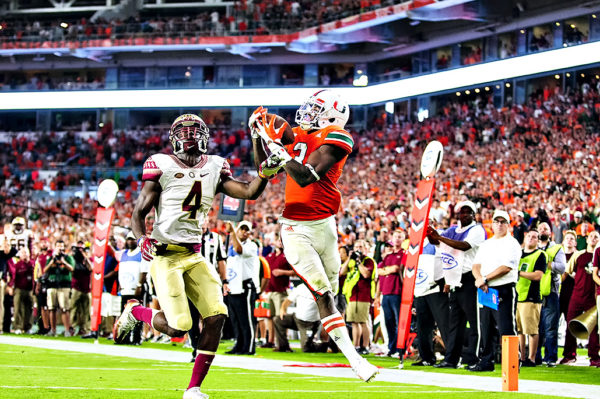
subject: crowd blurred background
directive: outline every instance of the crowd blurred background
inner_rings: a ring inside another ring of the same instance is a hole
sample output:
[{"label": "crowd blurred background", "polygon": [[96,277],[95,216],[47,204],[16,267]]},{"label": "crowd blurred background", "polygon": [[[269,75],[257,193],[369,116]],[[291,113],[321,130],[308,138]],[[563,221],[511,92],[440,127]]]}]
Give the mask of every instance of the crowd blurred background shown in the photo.
[{"label": "crowd blurred background", "polygon": [[[436,176],[436,190],[431,209],[431,220],[441,230],[457,223],[455,204],[468,199],[477,205],[476,219],[491,237],[493,209],[505,209],[510,213],[512,234],[522,243],[524,232],[542,222],[550,224],[554,241],[561,243],[566,230],[576,230],[578,250],[586,248],[586,237],[593,231],[600,231],[598,215],[600,211],[598,178],[600,95],[596,82],[565,92],[553,87],[541,87],[522,104],[506,103],[501,109],[494,106],[491,98],[482,94],[472,101],[449,102],[435,115],[420,122],[408,115],[391,121],[379,116],[369,122],[369,130],[353,131],[355,146],[339,183],[344,205],[337,216],[340,244],[347,256],[356,245],[378,263],[395,248],[391,232],[407,231],[422,150],[430,140],[440,140],[445,149],[443,165]],[[94,135],[83,138],[72,133],[11,134],[1,157],[3,168],[0,177],[0,217],[4,253],[0,269],[5,286],[3,332],[56,334],[56,322],[48,324],[42,317],[40,288],[50,273],[44,267],[62,251],[71,256],[72,272],[52,280],[78,307],[55,296],[63,313],[64,335],[89,334],[89,304],[80,298],[89,295],[89,268],[87,262],[97,204],[84,189],[77,198],[36,197],[36,191],[60,192],[72,186],[93,185],[106,176],[84,174],[76,169],[84,166],[137,167],[140,173],[143,162],[150,154],[170,151],[166,129],[152,126],[134,131],[114,131],[107,125]],[[125,286],[118,273],[121,252],[136,249],[127,239],[134,202],[141,188],[140,175],[119,176],[118,171],[114,176],[120,187],[112,238],[105,273],[105,290],[116,296],[123,289],[141,294],[139,287]],[[247,203],[245,219],[252,224],[252,239],[259,243],[260,255],[266,256],[277,248],[278,218],[283,206],[284,177],[280,175],[271,181],[261,198]],[[213,129],[209,152],[231,159],[236,178],[248,179],[256,173],[252,167],[249,132],[242,130]],[[378,310],[371,321],[368,344],[356,345],[380,354],[388,352],[370,344],[378,341],[374,324]],[[216,218],[216,200],[207,228],[225,238],[225,224]],[[66,171],[50,177],[40,176],[36,169],[62,164]],[[272,329],[269,334],[262,333],[263,345],[274,345]],[[102,329],[106,336],[110,331],[110,318]],[[265,279],[270,274],[267,267],[260,275]],[[378,305],[379,300],[371,295],[370,303]]]}]

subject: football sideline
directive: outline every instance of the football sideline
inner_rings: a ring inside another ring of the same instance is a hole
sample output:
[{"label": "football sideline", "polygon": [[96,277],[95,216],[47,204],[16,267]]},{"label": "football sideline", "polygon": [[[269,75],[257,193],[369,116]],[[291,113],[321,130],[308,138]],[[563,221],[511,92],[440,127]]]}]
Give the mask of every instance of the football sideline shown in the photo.
[{"label": "football sideline", "polygon": [[[366,384],[355,379],[354,375],[349,368],[286,367],[293,362],[286,360],[276,360],[252,357],[217,355],[214,365],[230,369],[232,374],[247,374],[256,371],[264,371],[280,375],[284,373],[321,377],[320,383],[335,382],[335,378],[349,378],[353,388],[383,393],[387,392],[402,393],[402,386],[391,392],[389,386],[381,387],[376,384],[382,382],[413,385],[438,386],[440,390],[420,391],[424,393],[445,393],[444,388],[497,392],[501,392],[501,378],[493,377],[432,373],[420,371],[391,369],[382,369],[374,384]],[[145,360],[171,362],[176,364],[160,367],[165,370],[177,370],[177,363],[189,364],[190,353],[157,349],[125,346],[97,345],[90,343],[40,339],[9,336],[0,336],[0,344],[101,355],[113,356]],[[600,386],[596,385],[527,380],[519,380],[519,393],[540,394],[548,396],[554,395],[573,398],[600,398]],[[330,392],[325,385],[315,389],[303,389],[298,392],[326,393]],[[276,387],[262,388],[254,392],[279,392]],[[27,387],[17,385],[5,385],[0,388],[14,390]],[[64,369],[95,369],[92,364],[90,367],[67,367]],[[225,388],[218,391],[234,393],[238,390]],[[119,388],[106,388],[107,391],[127,390]],[[57,387],[57,389],[77,389],[78,387],[66,387]],[[14,367],[3,365],[0,370]],[[103,388],[82,388],[101,390]],[[159,367],[151,364],[150,368]],[[139,391],[146,391],[141,386]],[[462,392],[453,390],[454,393]]]}]

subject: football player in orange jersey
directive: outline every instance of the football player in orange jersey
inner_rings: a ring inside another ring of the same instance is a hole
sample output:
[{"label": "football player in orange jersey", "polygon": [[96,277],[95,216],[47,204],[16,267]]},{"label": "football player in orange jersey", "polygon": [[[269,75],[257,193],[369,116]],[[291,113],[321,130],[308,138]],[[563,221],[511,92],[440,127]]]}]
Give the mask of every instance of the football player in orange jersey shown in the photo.
[{"label": "football player in orange jersey", "polygon": [[281,219],[281,236],[287,260],[312,293],[318,306],[323,327],[347,358],[358,377],[367,382],[371,381],[379,370],[358,354],[348,334],[344,320],[334,304],[334,294],[338,289],[338,276],[341,262],[338,250],[338,240],[335,216],[340,208],[341,194],[336,185],[348,156],[353,151],[353,137],[343,129],[349,118],[349,106],[335,93],[329,90],[321,90],[313,95],[298,109],[295,120],[298,126],[293,129],[293,135],[286,123],[276,129],[274,121],[279,117],[271,116],[271,121],[262,107],[256,110],[248,122],[254,135],[269,136],[270,140],[265,140],[271,153],[268,159],[260,148],[255,147],[256,163],[264,160],[259,166],[262,175],[273,176],[282,168],[287,172],[284,209]]}]

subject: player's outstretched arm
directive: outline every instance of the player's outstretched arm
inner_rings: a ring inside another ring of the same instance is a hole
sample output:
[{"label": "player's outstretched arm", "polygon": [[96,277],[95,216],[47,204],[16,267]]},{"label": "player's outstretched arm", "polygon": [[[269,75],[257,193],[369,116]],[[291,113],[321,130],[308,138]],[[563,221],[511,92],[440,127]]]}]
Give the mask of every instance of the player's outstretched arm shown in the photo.
[{"label": "player's outstretched arm", "polygon": [[315,151],[310,154],[305,165],[302,164],[292,159],[285,164],[284,168],[290,177],[303,188],[321,179],[331,168],[335,164],[344,158],[347,154],[342,148],[328,144],[324,144]]},{"label": "player's outstretched arm", "polygon": [[218,188],[217,192],[221,192],[229,196],[234,198],[255,200],[262,194],[268,182],[266,178],[257,177],[249,182],[244,182],[231,178],[226,179],[221,182]]},{"label": "player's outstretched arm", "polygon": [[260,164],[267,158],[266,151],[264,150],[263,143],[262,139],[259,137],[253,137],[252,140],[254,156],[254,161],[257,172],[260,168]]},{"label": "player's outstretched arm", "polygon": [[158,204],[159,197],[162,190],[160,184],[150,180],[146,180],[138,198],[132,214],[131,225],[133,233],[137,239],[146,234],[145,218],[154,206]]}]

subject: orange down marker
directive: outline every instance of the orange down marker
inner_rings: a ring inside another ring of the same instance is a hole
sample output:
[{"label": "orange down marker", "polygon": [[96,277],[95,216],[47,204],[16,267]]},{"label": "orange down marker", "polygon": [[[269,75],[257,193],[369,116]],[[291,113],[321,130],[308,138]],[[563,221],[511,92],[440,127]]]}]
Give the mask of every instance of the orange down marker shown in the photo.
[{"label": "orange down marker", "polygon": [[519,363],[519,341],[518,336],[502,336],[502,391],[518,391]]}]

